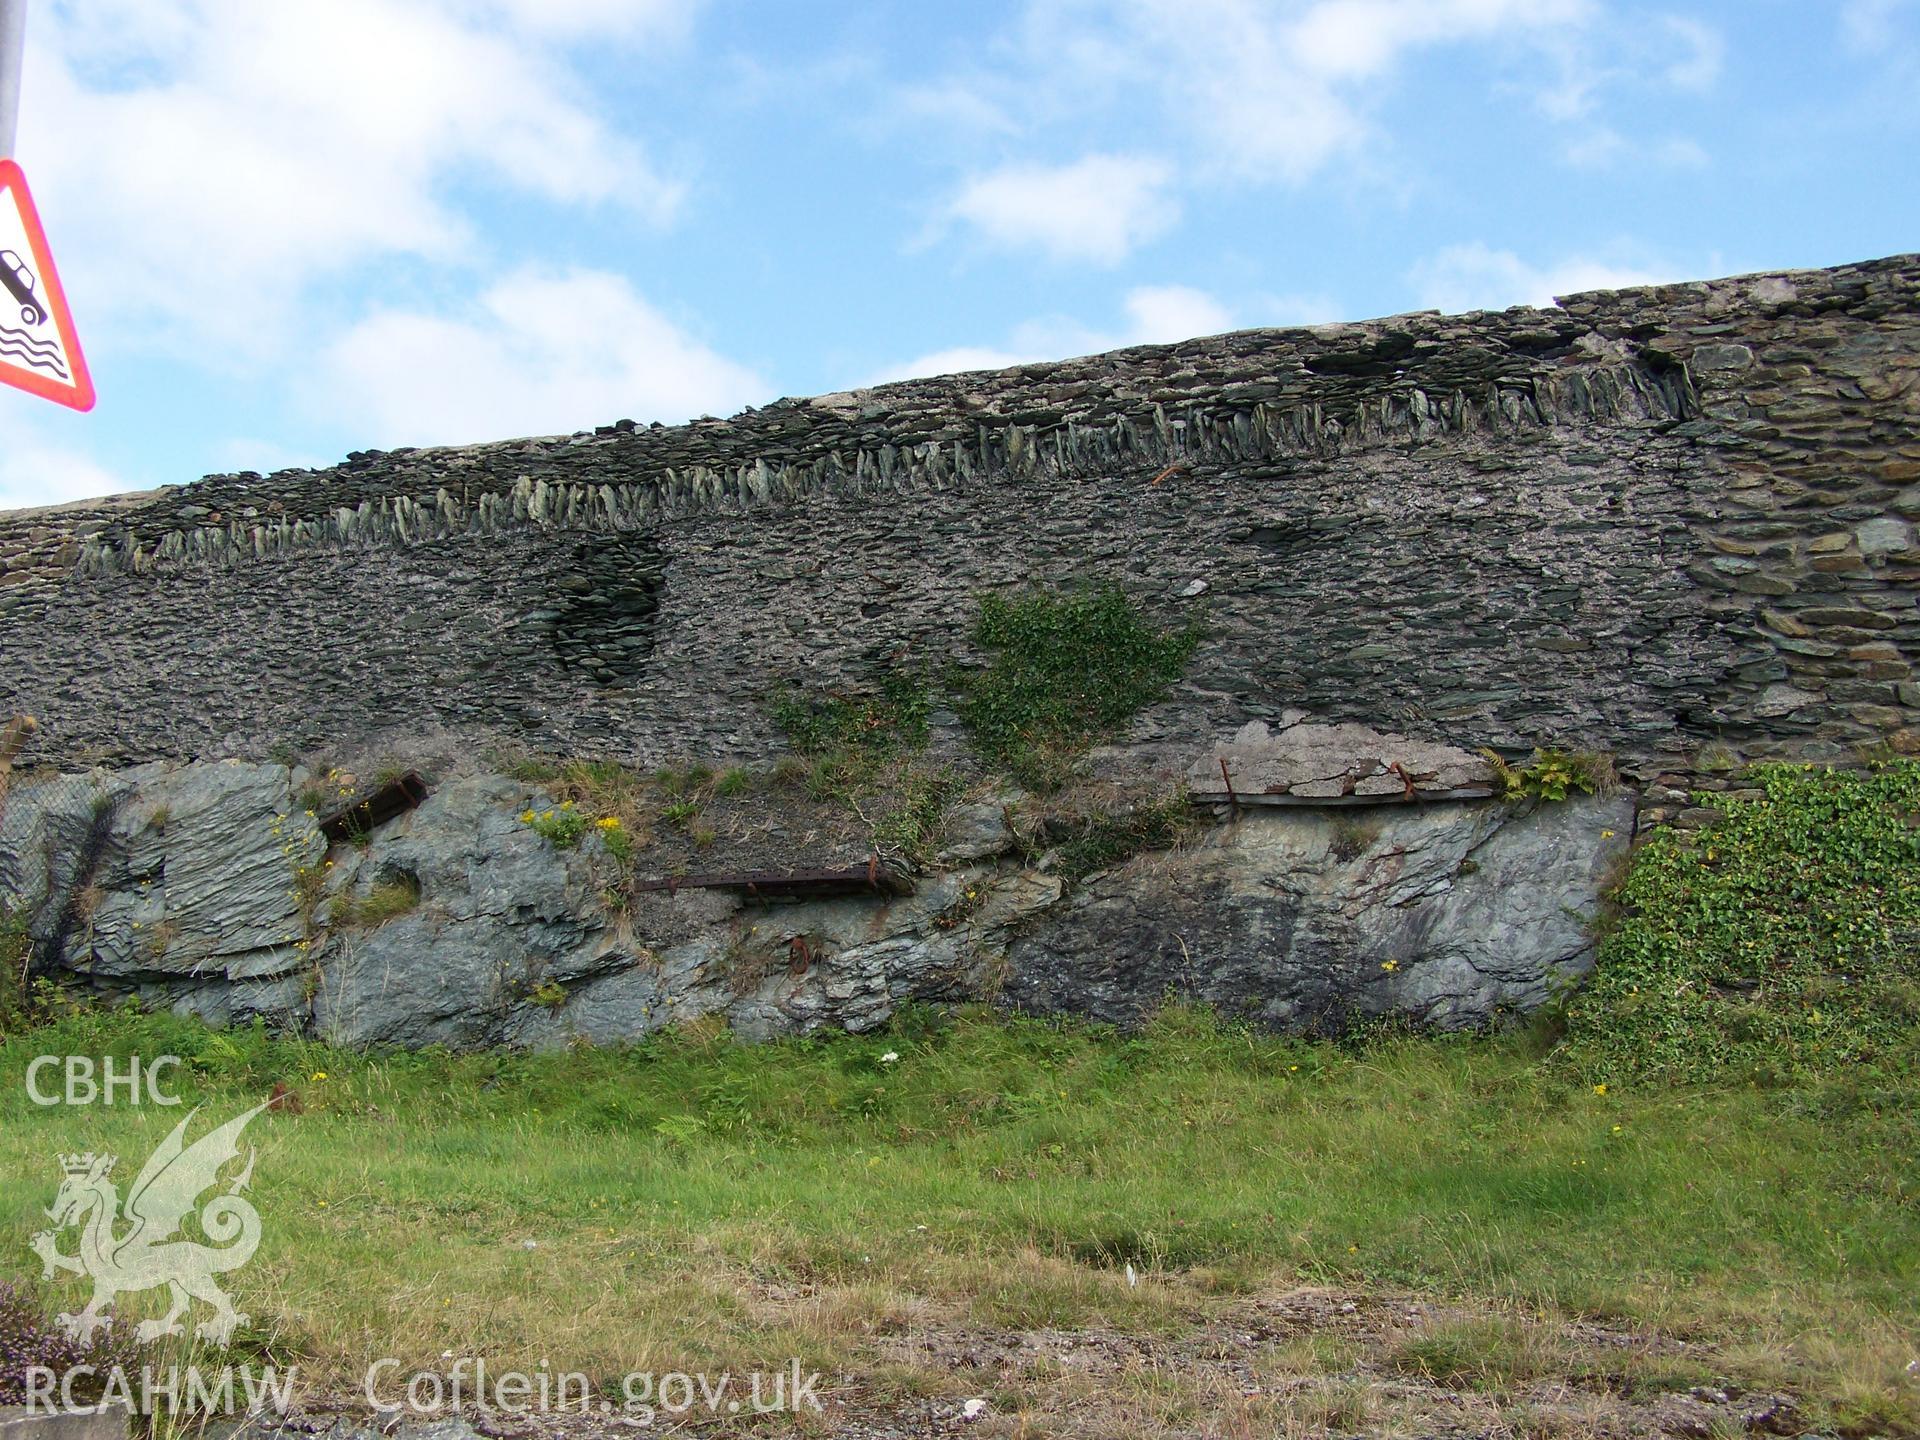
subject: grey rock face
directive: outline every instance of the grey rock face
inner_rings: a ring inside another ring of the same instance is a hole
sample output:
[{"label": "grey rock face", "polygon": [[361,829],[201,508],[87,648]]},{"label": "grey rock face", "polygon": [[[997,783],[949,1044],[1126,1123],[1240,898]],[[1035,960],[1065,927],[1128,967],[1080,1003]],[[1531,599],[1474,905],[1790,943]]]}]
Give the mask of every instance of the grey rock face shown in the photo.
[{"label": "grey rock face", "polygon": [[0,887],[28,917],[31,935],[58,950],[60,963],[79,973],[119,982],[208,976],[236,982],[284,976],[302,965],[302,930],[295,871],[321,861],[325,845],[313,823],[293,806],[286,767],[229,761],[178,767],[157,763],[115,773],[17,783],[9,795],[0,836]]},{"label": "grey rock face", "polygon": [[420,808],[384,826],[362,854],[347,860],[337,885],[348,897],[379,883],[417,883],[421,899],[414,909],[369,930],[348,926],[329,934],[322,951],[312,1019],[319,1033],[347,1044],[466,1045],[514,1039],[523,1022],[517,1014],[543,983],[566,984],[589,974],[632,965],[635,953],[609,940],[591,883],[590,853],[559,851],[516,818],[527,802],[526,789],[499,776],[457,780],[434,792]]},{"label": "grey rock face", "polygon": [[1498,1012],[1531,1010],[1589,971],[1593,954],[1592,924],[1604,878],[1625,853],[1633,828],[1633,801],[1622,797],[1524,808],[1467,802],[1368,811],[1351,817],[1304,810],[1252,812],[1190,852],[1138,861],[1094,879],[1082,892],[1023,929],[1009,955],[1008,999],[1025,1008],[1129,1022],[1171,994],[1285,1030],[1339,1029],[1351,1019],[1400,1012],[1445,1029],[1480,1023]]},{"label": "grey rock face", "polygon": [[[561,850],[520,820],[535,792],[498,774],[452,778],[357,846],[328,844],[293,798],[286,768],[225,761],[35,782],[15,791],[0,826],[0,896],[28,914],[34,935],[68,979],[226,1023],[261,1015],[351,1046],[617,1043],[696,1016],[719,1015],[747,1039],[881,1025],[908,1001],[961,1001],[997,993],[1018,1007],[1130,1021],[1173,992],[1281,1028],[1312,1028],[1396,1010],[1447,1027],[1538,1004],[1587,968],[1598,885],[1633,832],[1630,799],[1523,808],[1455,802],[1354,811],[1266,810],[1215,830],[1194,850],[1146,856],[1067,891],[1057,875],[1019,864],[998,803],[961,807],[947,825],[949,868],[898,899],[834,898],[762,906],[713,889],[619,895],[612,858],[594,832]],[[369,897],[396,891],[408,899],[386,915],[367,909]]]}]

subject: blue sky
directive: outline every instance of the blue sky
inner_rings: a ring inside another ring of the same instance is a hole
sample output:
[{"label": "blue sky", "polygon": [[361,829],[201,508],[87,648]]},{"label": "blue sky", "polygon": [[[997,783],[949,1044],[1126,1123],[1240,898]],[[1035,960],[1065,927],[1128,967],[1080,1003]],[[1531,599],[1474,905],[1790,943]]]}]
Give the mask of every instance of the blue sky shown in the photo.
[{"label": "blue sky", "polygon": [[624,417],[667,422],[902,376],[1004,364],[1241,327],[1536,302],[1582,288],[1844,262],[1920,248],[1920,0],[1015,0],[962,4],[748,0],[32,0],[17,155],[34,187],[100,395],[90,415],[0,393],[0,508],[183,482],[209,471],[329,463],[350,450],[564,432]]}]

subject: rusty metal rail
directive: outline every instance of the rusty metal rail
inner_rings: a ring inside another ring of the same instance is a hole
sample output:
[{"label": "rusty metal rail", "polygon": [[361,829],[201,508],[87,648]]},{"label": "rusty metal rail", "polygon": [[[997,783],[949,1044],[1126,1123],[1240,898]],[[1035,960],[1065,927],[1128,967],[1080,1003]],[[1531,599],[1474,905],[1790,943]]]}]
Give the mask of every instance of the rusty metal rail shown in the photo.
[{"label": "rusty metal rail", "polygon": [[792,871],[729,872],[655,878],[633,882],[632,891],[675,892],[685,889],[730,889],[753,899],[784,899],[863,895],[898,897],[913,894],[913,880],[872,856],[860,866]]}]

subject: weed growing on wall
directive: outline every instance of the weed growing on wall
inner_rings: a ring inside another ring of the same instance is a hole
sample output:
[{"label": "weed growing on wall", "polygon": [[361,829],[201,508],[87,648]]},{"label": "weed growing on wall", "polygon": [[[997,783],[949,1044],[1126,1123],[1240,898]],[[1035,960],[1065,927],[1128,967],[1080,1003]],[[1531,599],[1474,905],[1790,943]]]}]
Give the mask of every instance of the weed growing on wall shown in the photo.
[{"label": "weed growing on wall", "polygon": [[973,637],[992,656],[985,669],[962,679],[959,712],[983,757],[1006,768],[1020,783],[1043,792],[1057,789],[1071,777],[1082,753],[1161,697],[1180,676],[1200,636],[1195,626],[1168,631],[1150,625],[1118,587],[1100,586],[1068,591],[1034,590],[1012,597],[989,595],[982,599]]},{"label": "weed growing on wall", "polygon": [[963,790],[962,780],[949,769],[930,770],[923,767],[907,767],[900,772],[892,789],[890,806],[874,823],[874,844],[883,853],[901,856],[917,864],[927,860],[947,808]]},{"label": "weed growing on wall", "polygon": [[397,876],[374,883],[363,898],[344,894],[334,903],[333,921],[336,925],[373,928],[412,911],[420,902],[421,890],[418,881],[409,876]]},{"label": "weed growing on wall", "polygon": [[1491,763],[1503,798],[1513,800],[1532,798],[1561,801],[1576,793],[1590,795],[1607,793],[1615,787],[1617,780],[1611,760],[1606,756],[1591,752],[1571,752],[1554,749],[1536,749],[1525,764],[1512,764],[1491,749],[1482,749],[1480,753]]},{"label": "weed growing on wall", "polygon": [[1639,847],[1618,893],[1621,916],[1602,944],[1596,975],[1569,1003],[1566,1059],[1597,1085],[1626,1079],[1779,1081],[1842,1071],[1859,1079],[1914,1071],[1920,1027],[1920,763],[1901,761],[1856,772],[1769,765],[1754,771],[1757,798],[1712,797],[1725,818],[1704,831],[1658,830]]},{"label": "weed growing on wall", "polygon": [[922,674],[889,669],[867,691],[818,694],[795,687],[773,697],[771,714],[802,758],[800,764],[776,770],[776,782],[800,785],[812,799],[843,804],[866,826],[875,852],[914,867],[927,864],[946,809],[961,794],[962,780],[948,768],[929,766],[919,755],[928,741],[933,689]]},{"label": "weed growing on wall", "polygon": [[530,808],[521,814],[521,822],[557,849],[572,849],[591,828],[591,819],[575,807],[573,801],[563,801],[559,806],[537,810]]},{"label": "weed growing on wall", "polygon": [[110,1317],[103,1331],[85,1345],[71,1337],[53,1319],[58,1305],[21,1281],[0,1279],[0,1407],[20,1407],[29,1400],[32,1371],[48,1371],[63,1384],[77,1406],[100,1403],[116,1367],[123,1375],[138,1375],[149,1357],[135,1337],[133,1326]]},{"label": "weed growing on wall", "polygon": [[1051,822],[1045,827],[1046,837],[1057,844],[1052,871],[1069,883],[1114,866],[1144,851],[1166,851],[1179,845],[1203,823],[1182,791],[1109,812],[1097,812]]},{"label": "weed growing on wall", "polygon": [[670,787],[614,760],[556,759],[522,756],[503,763],[504,772],[522,782],[541,786],[559,801],[556,806],[534,805],[521,812],[520,821],[559,849],[574,849],[588,833],[597,835],[606,854],[614,861],[624,884],[639,851],[649,843],[651,822],[660,815],[657,791],[680,793],[677,785]]},{"label": "weed growing on wall", "polygon": [[850,751],[867,758],[880,759],[922,748],[927,740],[932,691],[923,677],[892,669],[879,676],[876,689],[871,693],[817,695],[794,689],[775,696],[771,706],[773,718],[799,752],[816,756]]}]

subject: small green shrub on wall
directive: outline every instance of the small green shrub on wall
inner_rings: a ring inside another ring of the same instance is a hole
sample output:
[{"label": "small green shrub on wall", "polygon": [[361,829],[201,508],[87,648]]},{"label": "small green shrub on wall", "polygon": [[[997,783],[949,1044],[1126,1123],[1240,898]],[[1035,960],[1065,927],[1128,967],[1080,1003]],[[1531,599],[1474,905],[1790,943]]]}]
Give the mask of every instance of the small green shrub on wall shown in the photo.
[{"label": "small green shrub on wall", "polygon": [[771,708],[774,719],[798,751],[809,756],[851,751],[875,759],[918,749],[927,742],[931,689],[922,677],[903,671],[887,671],[878,678],[877,693],[816,695],[797,689],[774,696]]},{"label": "small green shrub on wall", "polygon": [[1179,678],[1200,636],[1195,626],[1163,632],[1147,622],[1118,587],[1104,586],[1068,591],[1033,590],[1011,598],[992,594],[982,598],[974,639],[993,656],[984,670],[963,679],[958,711],[984,758],[1004,766],[1023,785],[1046,792],[1069,780],[1081,753],[1158,699]]},{"label": "small green shrub on wall", "polygon": [[1759,798],[1712,797],[1725,818],[1704,831],[1658,830],[1638,848],[1618,892],[1620,919],[1602,943],[1596,974],[1568,1004],[1566,1058],[1593,1084],[1645,1080],[1780,1082],[1844,1070],[1855,1077],[1914,1077],[1920,1028],[1920,763],[1900,761],[1857,772],[1770,765],[1754,771]]},{"label": "small green shrub on wall", "polygon": [[1480,753],[1492,764],[1503,798],[1514,801],[1530,798],[1561,801],[1576,793],[1590,795],[1609,793],[1618,783],[1611,761],[1605,756],[1589,752],[1573,752],[1536,748],[1527,763],[1517,765],[1506,761],[1493,749],[1482,749]]}]

